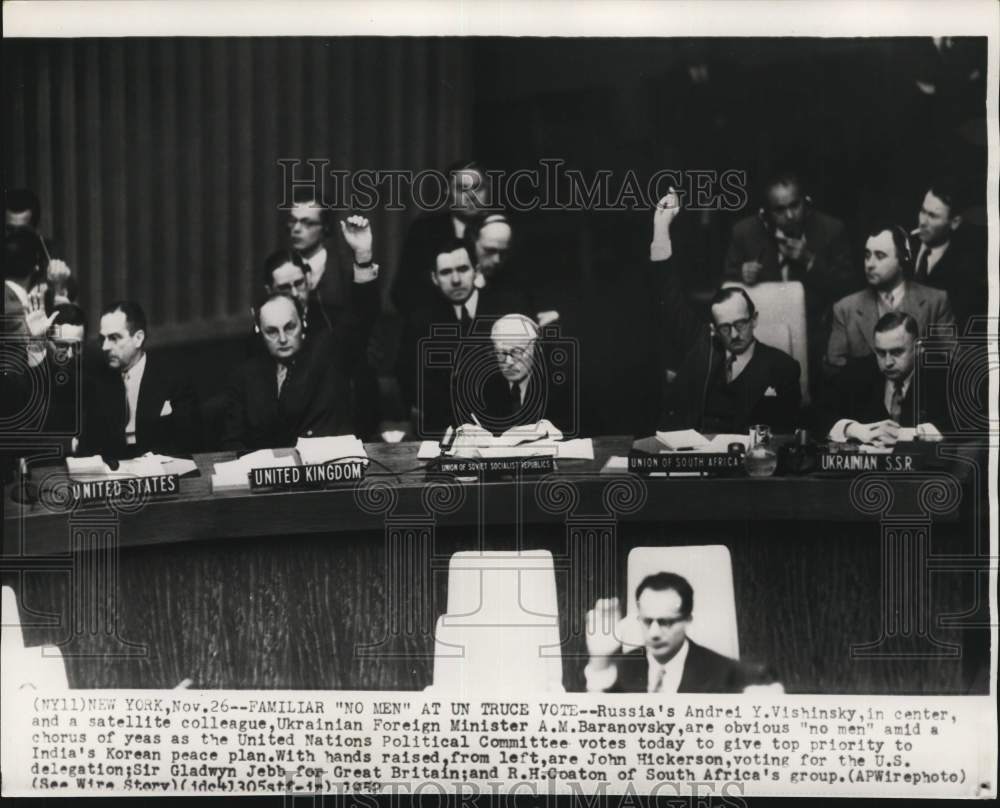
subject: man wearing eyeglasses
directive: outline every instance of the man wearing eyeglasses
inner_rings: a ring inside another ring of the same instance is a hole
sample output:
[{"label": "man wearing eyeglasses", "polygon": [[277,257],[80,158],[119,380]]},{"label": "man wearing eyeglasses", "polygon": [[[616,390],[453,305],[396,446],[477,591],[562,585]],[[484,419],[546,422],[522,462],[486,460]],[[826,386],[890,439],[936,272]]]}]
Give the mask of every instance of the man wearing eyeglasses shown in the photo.
[{"label": "man wearing eyeglasses", "polygon": [[589,662],[584,672],[588,692],[653,693],[740,693],[747,684],[745,673],[738,662],[695,643],[687,635],[693,612],[694,593],[690,583],[682,576],[668,572],[660,572],[643,578],[636,590],[637,618],[642,632],[643,646],[622,654],[619,627],[620,621],[618,598],[600,599],[586,616]]},{"label": "man wearing eyeglasses", "polygon": [[765,423],[777,431],[787,431],[795,426],[801,398],[799,363],[784,352],[758,341],[755,336],[757,313],[751,297],[740,287],[721,288],[710,302],[711,322],[705,324],[688,305],[678,274],[671,261],[670,225],[679,211],[679,198],[672,192],[660,202],[654,215],[653,237],[650,254],[656,298],[659,306],[657,315],[669,338],[677,342],[684,359],[667,391],[665,411],[660,424],[665,429],[694,428],[707,433],[746,433],[752,424]]}]

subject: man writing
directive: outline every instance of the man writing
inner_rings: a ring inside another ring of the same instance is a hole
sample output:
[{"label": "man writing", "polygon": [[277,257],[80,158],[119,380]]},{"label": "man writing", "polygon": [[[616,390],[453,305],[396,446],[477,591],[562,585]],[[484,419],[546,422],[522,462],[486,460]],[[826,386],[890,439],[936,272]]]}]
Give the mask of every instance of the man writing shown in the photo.
[{"label": "man writing", "polygon": [[586,616],[589,662],[584,671],[588,692],[651,693],[739,693],[748,682],[739,663],[695,643],[687,635],[693,612],[694,594],[690,583],[679,574],[660,572],[642,579],[635,592],[638,621],[642,631],[643,647],[621,654],[621,642],[616,635],[620,618],[617,598],[600,599]]},{"label": "man writing", "polygon": [[673,191],[658,204],[655,214],[650,255],[653,280],[659,302],[658,318],[669,338],[676,341],[685,357],[669,390],[661,426],[668,429],[694,428],[712,433],[746,433],[752,424],[764,423],[779,431],[795,427],[801,395],[798,363],[785,353],[756,340],[754,332],[757,315],[752,299],[743,289],[724,287],[711,300],[712,322],[706,325],[693,312],[685,299],[678,274],[671,261],[672,251],[669,228],[679,211],[678,196]]}]

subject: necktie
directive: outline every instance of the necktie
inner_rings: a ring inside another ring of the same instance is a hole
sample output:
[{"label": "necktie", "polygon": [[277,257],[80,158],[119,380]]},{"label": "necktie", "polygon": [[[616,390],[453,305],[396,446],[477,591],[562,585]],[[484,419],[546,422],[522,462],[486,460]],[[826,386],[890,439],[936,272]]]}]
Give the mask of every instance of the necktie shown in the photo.
[{"label": "necktie", "polygon": [[736,354],[730,354],[727,358],[725,368],[726,383],[728,384],[733,381],[733,371],[736,358]]},{"label": "necktie", "polygon": [[277,388],[279,399],[283,390],[289,374],[289,366],[283,363],[279,363],[277,367]]},{"label": "necktie", "polygon": [[890,417],[899,424],[901,420],[903,395],[903,386],[902,382],[897,380],[893,382],[893,388],[890,405]]},{"label": "necktie", "polygon": [[662,687],[665,676],[665,670],[663,666],[657,666],[653,682],[650,688],[649,693],[655,693],[660,692]]},{"label": "necktie", "polygon": [[471,329],[472,320],[468,311],[464,304],[462,304],[460,312],[460,322],[463,335],[466,335],[470,333]]},{"label": "necktie", "polygon": [[509,390],[509,410],[511,414],[516,414],[521,409],[520,384],[513,384]]},{"label": "necktie", "polygon": [[929,265],[929,250],[925,248],[922,252],[919,259],[915,274],[916,278],[921,281],[926,279],[928,275]]}]

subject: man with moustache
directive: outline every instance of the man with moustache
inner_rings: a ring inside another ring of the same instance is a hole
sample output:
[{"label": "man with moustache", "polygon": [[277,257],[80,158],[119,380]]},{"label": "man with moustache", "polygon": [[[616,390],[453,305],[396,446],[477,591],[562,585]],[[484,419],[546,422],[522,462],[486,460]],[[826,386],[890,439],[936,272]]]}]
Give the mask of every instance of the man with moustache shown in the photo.
[{"label": "man with moustache", "polygon": [[833,306],[833,323],[825,358],[829,375],[835,374],[851,360],[869,356],[872,352],[876,322],[890,310],[909,314],[918,325],[918,337],[926,337],[933,331],[941,336],[956,325],[947,293],[908,278],[912,261],[909,250],[908,235],[899,227],[888,223],[878,222],[868,228],[865,246],[865,270],[868,288],[842,298]]}]

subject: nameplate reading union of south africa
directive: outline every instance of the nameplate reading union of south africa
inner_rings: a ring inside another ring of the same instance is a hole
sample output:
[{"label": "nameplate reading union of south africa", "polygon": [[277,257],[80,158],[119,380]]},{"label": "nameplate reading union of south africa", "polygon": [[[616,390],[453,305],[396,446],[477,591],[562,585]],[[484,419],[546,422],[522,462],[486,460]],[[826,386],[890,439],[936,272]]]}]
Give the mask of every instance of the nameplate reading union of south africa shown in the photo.
[{"label": "nameplate reading union of south africa", "polygon": [[326,463],[310,465],[254,468],[248,473],[251,493],[315,489],[324,487],[330,484],[359,481],[365,477],[366,463],[360,460],[334,461]]},{"label": "nameplate reading union of south africa", "polygon": [[671,472],[697,472],[715,474],[743,472],[744,464],[743,456],[735,453],[680,453],[648,454],[630,454],[628,458],[628,471],[640,474]]},{"label": "nameplate reading union of south africa", "polygon": [[479,477],[495,479],[517,475],[524,476],[547,474],[555,470],[554,458],[550,456],[543,457],[497,458],[439,458],[436,470],[458,476]]},{"label": "nameplate reading union of south africa", "polygon": [[174,474],[140,477],[102,479],[90,481],[78,481],[74,480],[70,482],[70,496],[75,503],[111,502],[118,501],[122,502],[171,497],[176,495],[180,492],[179,476]]}]

